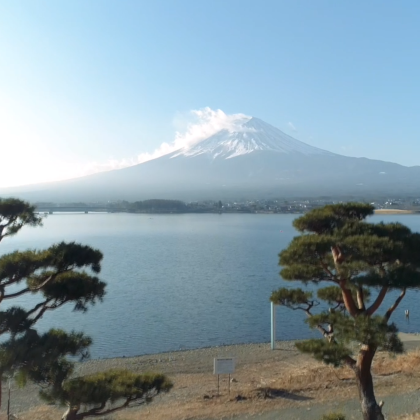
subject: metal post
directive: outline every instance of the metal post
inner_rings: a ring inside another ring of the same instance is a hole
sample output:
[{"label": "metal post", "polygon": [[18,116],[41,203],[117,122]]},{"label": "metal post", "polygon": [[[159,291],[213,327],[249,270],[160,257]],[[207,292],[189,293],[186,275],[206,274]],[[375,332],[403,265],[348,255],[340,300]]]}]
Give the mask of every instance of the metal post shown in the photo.
[{"label": "metal post", "polygon": [[230,379],[230,375],[229,373],[228,384],[228,393],[230,396],[230,381],[231,383]]},{"label": "metal post", "polygon": [[11,419],[10,418],[10,402],[11,386],[11,380],[9,377],[8,386],[8,395],[7,412],[7,420]]},{"label": "metal post", "polygon": [[276,322],[275,305],[272,301],[271,303],[271,349],[273,350],[275,349],[276,341]]}]

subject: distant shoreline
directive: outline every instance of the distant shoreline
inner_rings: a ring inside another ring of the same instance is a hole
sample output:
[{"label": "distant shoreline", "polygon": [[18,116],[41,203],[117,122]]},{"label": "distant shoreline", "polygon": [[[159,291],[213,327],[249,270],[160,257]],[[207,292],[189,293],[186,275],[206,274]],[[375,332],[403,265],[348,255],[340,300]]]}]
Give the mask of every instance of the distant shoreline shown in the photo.
[{"label": "distant shoreline", "polygon": [[[226,214],[238,214],[269,215],[303,215],[305,212],[282,212],[260,211],[253,212],[237,211],[225,211],[221,212],[209,211],[171,212],[139,212],[117,211],[66,211],[54,210],[56,211],[46,212],[39,211],[38,213],[47,215],[58,214],[118,214],[151,215],[175,215],[198,214],[196,215],[211,214],[219,215]],[[374,209],[374,215],[419,215],[420,211],[413,210],[393,209]]]}]

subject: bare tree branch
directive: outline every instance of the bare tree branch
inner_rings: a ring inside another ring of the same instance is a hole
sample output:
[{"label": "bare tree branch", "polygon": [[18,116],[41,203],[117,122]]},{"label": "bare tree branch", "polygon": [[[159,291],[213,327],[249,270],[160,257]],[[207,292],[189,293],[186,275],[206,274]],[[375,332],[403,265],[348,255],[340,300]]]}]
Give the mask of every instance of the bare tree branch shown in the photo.
[{"label": "bare tree branch", "polygon": [[40,303],[35,306],[30,310],[26,312],[26,316],[28,317],[34,313],[38,310],[43,306],[47,305],[53,299],[48,299]]},{"label": "bare tree branch", "polygon": [[359,309],[364,310],[365,310],[364,295],[363,288],[362,286],[358,286],[357,293],[357,301]]},{"label": "bare tree branch", "polygon": [[350,289],[347,287],[347,283],[346,280],[340,280],[339,285],[342,291],[343,301],[346,308],[348,312],[352,317],[356,317],[359,313],[360,311],[355,302],[352,294]]},{"label": "bare tree branch", "polygon": [[394,303],[387,311],[385,315],[386,320],[388,321],[395,310],[404,297],[406,293],[406,288],[404,288],[399,296]]},{"label": "bare tree branch", "polygon": [[35,317],[31,319],[31,323],[33,324],[37,322],[44,314],[47,310],[52,310],[56,309],[61,306],[68,302],[68,300],[64,300],[64,301],[48,306],[49,305],[44,306],[41,310]]},{"label": "bare tree branch", "polygon": [[335,274],[334,276],[334,273],[332,273],[328,266],[323,260],[319,254],[318,256],[319,260],[322,267],[328,274],[330,277],[332,281],[337,282],[337,278]]},{"label": "bare tree branch", "polygon": [[[352,317],[356,317],[360,313],[358,306],[357,306],[350,289],[347,286],[347,280],[341,278],[338,283],[342,291],[343,298],[344,304],[348,312]],[[335,245],[331,247],[331,253],[333,258],[337,273],[340,274],[340,265],[344,260],[344,256],[339,246]]]},{"label": "bare tree branch", "polygon": [[23,280],[26,276],[24,275],[18,276],[14,274],[10,277],[9,276],[9,280],[5,281],[6,282],[1,283],[1,286],[5,287],[19,282]]},{"label": "bare tree branch", "polygon": [[380,306],[382,303],[388,291],[388,286],[383,286],[376,299],[373,303],[366,311],[366,315],[369,316],[373,315]]},{"label": "bare tree branch", "polygon": [[[97,411],[101,409],[102,408],[95,408],[86,412],[77,414],[75,418],[77,420],[81,420],[85,418],[86,417],[95,417],[104,416],[115,412],[121,410],[121,409],[130,407],[130,402],[135,402],[135,406],[141,405],[146,403],[146,397],[142,400],[129,396],[125,401],[125,402],[118,406],[113,408],[108,409],[104,411]],[[156,394],[157,396],[157,391]]]},{"label": "bare tree branch", "polygon": [[17,297],[29,292],[39,291],[40,290],[60,273],[55,273],[57,274],[51,275],[40,285],[34,288],[26,287],[28,288],[23,289],[18,292],[3,296],[3,299],[8,299]]}]

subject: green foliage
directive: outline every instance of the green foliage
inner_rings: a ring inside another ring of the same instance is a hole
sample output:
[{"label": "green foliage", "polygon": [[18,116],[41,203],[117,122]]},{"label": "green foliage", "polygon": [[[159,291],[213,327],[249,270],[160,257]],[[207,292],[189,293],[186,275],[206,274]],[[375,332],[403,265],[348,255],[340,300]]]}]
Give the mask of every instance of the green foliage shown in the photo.
[{"label": "green foliage", "polygon": [[271,296],[270,301],[276,304],[285,306],[294,307],[303,304],[308,304],[312,297],[312,292],[306,292],[299,288],[297,289],[292,289],[282,288],[275,291],[273,291]]},{"label": "green foliage", "polygon": [[91,276],[84,272],[66,272],[56,276],[53,282],[48,283],[43,287],[42,292],[45,298],[61,304],[65,302],[75,302],[74,310],[86,311],[88,307],[88,304],[94,304],[99,300],[100,302],[105,294],[105,283],[99,280],[97,277]]},{"label": "green foliage", "polygon": [[352,343],[359,343],[376,348],[383,349],[395,353],[401,353],[403,350],[403,346],[397,335],[397,327],[393,324],[387,324],[386,320],[380,316],[367,316],[362,314],[354,318],[350,317],[342,312],[331,311],[325,311],[311,317],[306,320],[311,328],[317,328],[319,325],[326,326],[332,325],[334,334],[335,342],[340,343],[344,345],[348,345]]},{"label": "green foliage", "polygon": [[6,341],[0,344],[0,365],[3,373],[13,373],[17,376],[19,385],[25,385],[28,378],[37,383],[49,383],[49,379],[53,373],[57,377],[58,366],[66,366],[66,375],[71,374],[74,364],[66,360],[67,356],[77,357],[82,360],[90,356],[88,349],[92,342],[91,338],[82,333],[72,332],[70,334],[58,329],[52,329],[41,335],[33,329],[29,329],[17,337],[13,337]]},{"label": "green foliage", "polygon": [[341,366],[346,358],[352,355],[351,349],[342,344],[337,343],[333,342],[329,342],[324,339],[312,339],[299,342],[295,344],[298,350],[304,353],[310,354],[317,360],[329,364],[333,365],[335,367]]},{"label": "green foliage", "polygon": [[341,288],[337,286],[329,286],[317,290],[317,294],[318,298],[327,302],[328,304],[332,305],[334,304],[343,303],[343,299],[342,292]]},{"label": "green foliage", "polygon": [[[29,376],[34,380],[39,380],[46,375],[47,371],[55,371],[60,366],[67,369],[67,375],[71,372],[73,364],[66,360],[67,356],[84,358],[89,355],[88,348],[92,340],[83,334],[73,332],[68,334],[60,330],[52,330],[40,336],[34,328],[36,322],[47,312],[55,309],[67,303],[73,303],[75,310],[85,311],[89,306],[102,299],[105,293],[105,284],[95,276],[90,274],[87,270],[95,274],[100,272],[101,267],[102,253],[90,247],[73,242],[69,243],[61,242],[43,250],[16,251],[0,257],[0,302],[20,297],[25,294],[37,294],[39,298],[33,307],[21,307],[13,305],[0,312],[0,336],[4,336],[0,342],[0,374],[14,373],[22,385]],[[41,224],[41,220],[34,212],[34,207],[17,199],[0,199],[0,239],[18,232],[23,225],[37,226]]]},{"label": "green foliage", "polygon": [[63,271],[72,269],[88,267],[95,273],[99,273],[101,269],[100,264],[103,257],[102,253],[98,250],[94,249],[89,246],[78,244],[74,242],[66,243],[65,241],[52,246],[48,249],[50,261],[50,266],[57,267],[58,271]]},{"label": "green foliage", "polygon": [[[25,294],[37,294],[44,299],[30,310],[14,306],[0,312],[0,334],[6,333],[19,334],[32,327],[43,315],[47,311],[53,310],[67,303],[74,303],[74,310],[86,311],[89,305],[92,305],[101,300],[105,294],[105,283],[96,277],[89,274],[85,269],[96,273],[100,272],[102,256],[100,251],[81,244],[61,242],[41,251],[36,250],[16,251],[0,257],[0,297],[4,300],[12,299]],[[16,287],[24,283],[20,288]]]},{"label": "green foliage", "polygon": [[288,248],[284,250],[280,253],[280,265],[286,266],[299,261],[300,264],[315,264],[319,265],[319,257],[324,255],[330,252],[332,246],[335,242],[335,237],[326,235],[324,236],[313,234],[308,234],[300,236],[294,238]]},{"label": "green foliage", "polygon": [[47,277],[58,274],[82,268],[86,268],[91,270],[95,273],[99,273],[101,269],[100,263],[103,257],[101,252],[90,247],[74,243],[75,242],[68,243],[62,242],[52,246],[46,250],[40,251],[36,250],[16,251],[9,254],[2,255],[0,259],[0,286],[8,286],[19,283],[23,280],[28,280],[30,286],[35,287],[43,283]]},{"label": "green foliage", "polygon": [[350,222],[363,220],[374,213],[374,207],[368,204],[354,203],[344,203],[342,204],[328,205],[321,208],[315,209],[309,212],[303,216],[294,220],[293,225],[299,232],[310,232],[324,235],[331,234],[336,230],[341,228],[346,224]]},{"label": "green foliage", "polygon": [[0,241],[5,237],[14,235],[24,226],[41,226],[42,220],[39,216],[35,214],[35,207],[26,202],[12,198],[0,198]]},{"label": "green foliage", "polygon": [[155,394],[169,391],[173,385],[163,374],[136,374],[126,370],[112,370],[70,380],[63,385],[63,403],[70,401],[71,405],[86,404],[100,404],[108,401],[112,403],[122,398],[127,398],[129,395],[132,400],[146,399],[147,400]]},{"label": "green foliage", "polygon": [[[94,374],[62,381],[67,374],[65,366],[59,366],[54,373],[57,377],[50,379],[55,385],[41,391],[40,395],[43,400],[49,403],[58,403],[72,407],[79,418],[103,415],[134,405],[138,405],[151,402],[154,397],[160,393],[167,392],[173,387],[172,383],[165,375],[152,373],[138,374],[125,370],[111,370]],[[94,407],[79,413],[81,405]],[[116,404],[112,409],[106,409],[107,404]]]},{"label": "green foliage", "polygon": [[380,272],[374,268],[366,272],[361,274],[354,278],[354,281],[360,284],[363,284],[369,287],[378,287],[386,285],[391,288],[399,289],[408,288],[416,289],[420,287],[420,273],[417,266],[401,265],[395,264],[387,267],[387,271]]},{"label": "green foliage", "polygon": [[[394,288],[415,287],[420,286],[420,254],[415,250],[420,248],[420,235],[412,232],[406,227],[398,223],[381,224],[372,224],[364,221],[365,217],[371,213],[371,205],[350,203],[329,206],[311,211],[294,221],[295,226],[300,230],[308,233],[294,238],[287,249],[283,250],[279,256],[279,262],[282,267],[281,276],[286,280],[299,280],[304,282],[337,281],[345,278],[350,288],[352,284],[371,286],[380,286],[387,285]],[[340,260],[338,266],[334,258],[332,248],[337,248],[340,252]]]},{"label": "green foliage", "polygon": [[29,277],[43,267],[48,267],[49,265],[47,253],[46,251],[28,251],[22,252],[18,251],[8,254],[2,255],[0,259],[0,284],[6,284],[12,282],[16,284],[24,279]]},{"label": "green foliage", "polygon": [[15,307],[11,307],[4,311],[0,311],[0,335],[8,332],[13,335],[24,332],[30,328],[33,324],[32,320],[27,316],[27,311],[22,308],[14,306]]},{"label": "green foliage", "polygon": [[[340,287],[336,286],[326,286],[328,287],[321,288],[317,290],[317,297],[322,300],[326,302],[330,305],[344,305],[343,295]],[[370,289],[366,287],[362,287],[363,294],[365,303],[369,301],[371,294]],[[356,302],[357,298],[357,287],[353,286],[350,286],[353,298]]]}]

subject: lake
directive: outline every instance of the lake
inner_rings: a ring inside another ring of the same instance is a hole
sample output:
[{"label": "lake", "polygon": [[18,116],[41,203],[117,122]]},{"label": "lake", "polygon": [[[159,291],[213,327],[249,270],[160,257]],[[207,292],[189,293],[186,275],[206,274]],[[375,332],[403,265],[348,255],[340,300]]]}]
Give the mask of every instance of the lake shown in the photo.
[{"label": "lake", "polygon": [[[71,330],[82,330],[94,338],[91,354],[95,358],[129,356],[228,344],[270,341],[270,308],[269,297],[272,291],[285,285],[298,288],[298,283],[283,282],[279,275],[278,254],[297,233],[291,225],[296,215],[240,214],[220,214],[151,215],[118,213],[110,214],[57,214],[46,217],[43,228],[25,228],[15,237],[4,239],[0,244],[1,254],[17,249],[42,248],[63,240],[75,241],[98,248],[104,253],[103,268],[99,277],[108,283],[104,302],[93,307],[85,314],[73,312],[65,307],[47,314],[37,325],[42,331],[55,327]],[[287,340],[319,336],[316,332],[310,332],[301,313],[283,308],[277,308],[277,338]],[[409,292],[392,318],[404,332],[418,331],[420,316],[417,292]],[[420,216],[415,215],[373,216],[372,221],[400,221],[415,231],[420,231]],[[25,296],[12,304],[28,305],[34,296]],[[410,323],[405,322],[404,309],[410,309]]]}]

